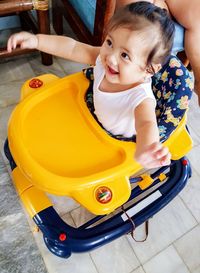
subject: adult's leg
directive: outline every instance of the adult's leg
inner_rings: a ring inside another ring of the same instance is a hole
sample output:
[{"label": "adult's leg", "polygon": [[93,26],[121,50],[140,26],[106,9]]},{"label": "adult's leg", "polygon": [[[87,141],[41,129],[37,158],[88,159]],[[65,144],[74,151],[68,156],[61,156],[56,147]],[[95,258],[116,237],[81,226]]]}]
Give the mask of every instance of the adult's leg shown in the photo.
[{"label": "adult's leg", "polygon": [[166,2],[168,6],[171,13],[181,25],[183,25],[186,30],[185,33],[185,50],[193,70],[195,79],[195,92],[197,93],[199,101],[199,106],[200,104],[200,47],[199,49],[200,41],[200,9],[199,0],[189,0],[191,1],[185,0],[166,0]]}]

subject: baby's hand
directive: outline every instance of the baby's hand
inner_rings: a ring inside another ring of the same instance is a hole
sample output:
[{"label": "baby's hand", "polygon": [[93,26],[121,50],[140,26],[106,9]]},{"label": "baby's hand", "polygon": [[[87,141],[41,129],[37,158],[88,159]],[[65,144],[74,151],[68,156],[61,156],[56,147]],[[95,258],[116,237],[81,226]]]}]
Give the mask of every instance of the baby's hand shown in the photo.
[{"label": "baby's hand", "polygon": [[19,45],[21,49],[36,49],[38,45],[38,40],[37,36],[28,32],[21,32],[14,34],[9,37],[7,44],[7,51],[10,52],[15,49],[16,49],[17,45]]},{"label": "baby's hand", "polygon": [[143,167],[148,169],[153,168],[161,167],[162,166],[169,165],[171,160],[171,155],[168,148],[163,146],[161,143],[154,143],[145,149],[140,149],[136,150],[135,156],[135,160],[143,166]]}]

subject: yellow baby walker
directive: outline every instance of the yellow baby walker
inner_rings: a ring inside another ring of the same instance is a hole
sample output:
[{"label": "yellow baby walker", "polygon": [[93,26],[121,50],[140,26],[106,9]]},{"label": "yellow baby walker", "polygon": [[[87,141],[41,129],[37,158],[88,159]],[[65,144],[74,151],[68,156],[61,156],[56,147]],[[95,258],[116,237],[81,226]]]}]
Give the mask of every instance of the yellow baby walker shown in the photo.
[{"label": "yellow baby walker", "polygon": [[[189,73],[176,57],[171,57],[161,71],[153,77],[153,89],[158,102],[158,123],[164,145],[168,146],[172,156],[172,162],[170,166],[162,167],[151,174],[147,172],[137,175],[143,168],[133,158],[136,142],[121,140],[109,135],[96,120],[93,112],[88,107],[86,96],[92,97],[92,80],[87,79],[90,69],[85,73],[80,72],[60,79],[54,75],[43,75],[25,82],[21,91],[21,101],[14,110],[10,118],[8,128],[8,138],[5,143],[4,150],[11,167],[13,180],[19,195],[26,209],[39,228],[43,232],[44,240],[49,250],[58,256],[67,258],[74,252],[88,251],[107,243],[131,231],[146,221],[172,200],[183,188],[191,175],[190,163],[184,155],[192,148],[192,141],[186,127],[186,115],[187,103],[191,96],[191,79]],[[74,228],[63,221],[54,208],[46,193],[71,197],[97,216],[81,226]],[[148,193],[136,202],[133,200],[148,190]],[[108,214],[115,215],[104,221],[104,217]],[[110,214],[118,208],[118,212]]]}]

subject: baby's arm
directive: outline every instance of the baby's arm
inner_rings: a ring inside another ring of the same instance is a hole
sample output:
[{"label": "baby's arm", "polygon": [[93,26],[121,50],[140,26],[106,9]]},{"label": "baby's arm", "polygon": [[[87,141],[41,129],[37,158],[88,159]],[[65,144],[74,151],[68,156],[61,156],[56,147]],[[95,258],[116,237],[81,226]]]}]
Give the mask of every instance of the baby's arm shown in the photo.
[{"label": "baby's arm", "polygon": [[39,34],[35,35],[27,32],[21,32],[11,35],[7,43],[7,49],[9,53],[18,46],[24,49],[37,49],[44,52],[63,58],[81,63],[91,64],[95,64],[96,59],[100,51],[100,47],[94,47],[90,45],[79,42],[69,37],[63,36],[49,35]]},{"label": "baby's arm", "polygon": [[145,99],[135,110],[135,123],[137,135],[135,159],[145,168],[152,168],[159,167],[165,165],[169,165],[171,156],[168,149],[161,144],[159,140],[159,133],[155,113],[154,103],[152,99]]}]

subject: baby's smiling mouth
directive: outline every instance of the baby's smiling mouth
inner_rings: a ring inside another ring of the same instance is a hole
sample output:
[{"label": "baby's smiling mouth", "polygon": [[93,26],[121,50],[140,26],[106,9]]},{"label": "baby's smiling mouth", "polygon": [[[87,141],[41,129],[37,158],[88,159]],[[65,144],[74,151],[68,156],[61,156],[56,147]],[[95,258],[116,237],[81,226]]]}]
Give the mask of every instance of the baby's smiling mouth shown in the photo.
[{"label": "baby's smiling mouth", "polygon": [[120,73],[109,66],[107,66],[108,70],[110,74],[115,75],[119,74]]}]

